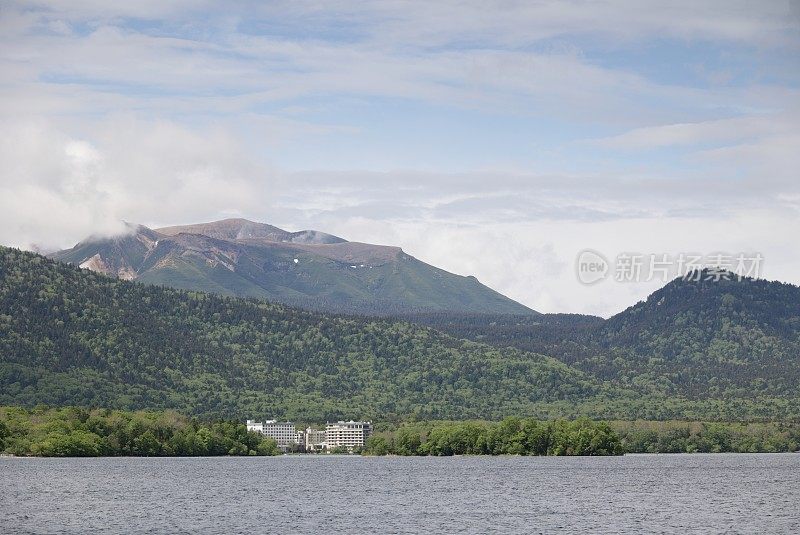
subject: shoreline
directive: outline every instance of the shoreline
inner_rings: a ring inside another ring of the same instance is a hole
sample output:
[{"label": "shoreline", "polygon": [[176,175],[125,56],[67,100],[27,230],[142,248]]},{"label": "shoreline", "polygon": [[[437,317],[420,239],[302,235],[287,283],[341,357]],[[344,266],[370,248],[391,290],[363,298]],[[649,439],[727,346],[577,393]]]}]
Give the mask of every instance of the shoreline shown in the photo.
[{"label": "shoreline", "polygon": [[628,452],[618,455],[526,455],[504,454],[493,455],[475,454],[433,455],[402,455],[390,454],[386,455],[334,454],[285,454],[270,456],[217,455],[207,456],[169,456],[165,455],[155,456],[115,455],[81,456],[53,456],[0,454],[0,459],[145,459],[269,459],[290,458],[294,459],[307,458],[323,459],[328,458],[379,459],[419,459],[423,458],[432,459],[481,458],[506,459],[517,458],[522,459],[533,458],[546,459],[588,459],[592,458],[600,459],[642,456],[677,456],[681,455],[696,456],[735,456],[758,455],[800,455],[800,451],[782,452],[763,452],[672,452],[668,453],[650,452]]}]

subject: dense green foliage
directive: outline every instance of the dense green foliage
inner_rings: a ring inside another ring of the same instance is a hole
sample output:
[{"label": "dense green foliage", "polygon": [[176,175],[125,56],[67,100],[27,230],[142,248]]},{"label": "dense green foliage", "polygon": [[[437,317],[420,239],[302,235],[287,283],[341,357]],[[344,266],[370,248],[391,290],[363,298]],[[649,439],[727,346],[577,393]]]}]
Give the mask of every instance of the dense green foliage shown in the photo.
[{"label": "dense green foliage", "polygon": [[652,387],[670,395],[675,393],[695,397],[780,396],[796,398],[800,395],[800,288],[794,285],[752,279],[710,281],[705,273],[698,281],[676,280],[649,296],[646,300],[609,319],[589,339],[590,345],[600,349],[597,356],[577,361],[579,367],[599,377],[620,377],[624,380],[648,381]]},{"label": "dense green foliage", "polygon": [[623,448],[619,437],[607,423],[581,419],[573,421],[542,421],[509,417],[498,423],[472,422],[442,423],[414,426],[405,426],[393,433],[376,434],[369,439],[364,454],[383,455],[387,454],[448,456],[455,455],[543,455],[564,456],[581,455],[585,456],[610,455],[619,455],[623,453]]},{"label": "dense green foliage", "polygon": [[705,271],[697,281],[677,279],[634,306],[607,320],[589,316],[564,315],[520,316],[486,315],[422,314],[407,316],[409,320],[428,325],[458,337],[502,347],[511,347],[552,356],[600,380],[612,381],[619,386],[635,389],[644,395],[693,400],[722,399],[751,405],[752,399],[797,400],[800,396],[800,288],[789,284],[750,279],[715,280]]},{"label": "dense green foliage", "polygon": [[101,406],[121,409],[170,408],[198,416],[249,418],[254,415],[274,415],[300,421],[321,421],[349,418],[395,419],[500,418],[509,414],[550,415],[547,406],[611,395],[601,383],[553,359],[516,350],[502,350],[452,337],[406,322],[322,315],[256,300],[237,299],[120,281],[12,249],[0,248],[0,404]]},{"label": "dense green foliage", "polygon": [[626,421],[596,422],[584,419],[545,421],[515,418],[507,418],[498,423],[477,422],[427,422],[388,427],[370,437],[363,453],[369,455],[444,455],[467,454],[512,455],[605,455],[627,453],[771,453],[800,451],[800,424],[662,421]]},{"label": "dense green foliage", "polygon": [[20,408],[0,407],[0,452],[21,456],[26,455],[56,457],[99,456],[205,456],[228,455],[276,455],[280,453],[274,440],[255,433],[248,433],[244,424],[227,421],[199,423],[171,411],[157,412],[128,412],[104,409],[89,410],[80,408],[38,409],[29,410]]},{"label": "dense green foliage", "polygon": [[[766,316],[765,307],[733,306],[729,295],[739,286],[722,290],[713,287],[680,299],[664,295],[634,307],[633,318],[653,317],[640,325],[642,340],[671,339],[671,345],[649,347],[628,333],[635,319],[627,319],[618,330],[608,330],[613,321],[581,316],[539,316],[539,321],[511,316],[484,322],[476,315],[463,324],[475,326],[452,330],[442,321],[437,327],[463,337],[478,333],[506,333],[502,336],[471,336],[496,347],[455,337],[405,321],[319,314],[252,299],[238,299],[120,281],[12,249],[0,248],[0,404],[101,406],[117,409],[174,409],[193,416],[241,419],[261,415],[311,422],[353,418],[386,421],[491,418],[519,415],[543,419],[588,417],[598,419],[787,421],[800,419],[797,373],[799,353],[792,353],[796,303],[776,305],[775,317],[760,323],[752,318]],[[727,359],[716,349],[725,337],[754,337],[747,347],[761,348]],[[698,314],[697,307],[721,322],[707,327],[711,334],[674,324],[682,314]],[[795,288],[779,285],[763,291],[754,286],[736,298],[749,303],[762,294],[782,304]],[[546,348],[562,361],[507,346],[502,337],[519,331],[519,347],[528,347],[531,340],[544,340]],[[673,299],[689,312],[679,312],[677,303],[663,319],[653,315]],[[684,335],[695,352],[669,353]],[[734,307],[729,317],[710,311],[724,302]],[[711,336],[708,348],[697,340]],[[707,380],[699,389],[697,377]],[[671,328],[656,328],[665,321]]]},{"label": "dense green foliage", "polygon": [[612,422],[611,426],[620,435],[625,451],[631,453],[717,453],[721,452],[752,453],[792,452],[800,450],[800,425],[721,423],[667,421],[669,422],[636,421],[634,422]]},{"label": "dense green foliage", "polygon": [[570,363],[597,353],[588,346],[587,339],[589,333],[603,325],[606,320],[596,316],[573,314],[550,314],[530,315],[508,314],[461,314],[448,312],[397,314],[397,319],[429,326],[458,338],[467,339],[499,347],[513,347],[527,351],[549,355]]}]

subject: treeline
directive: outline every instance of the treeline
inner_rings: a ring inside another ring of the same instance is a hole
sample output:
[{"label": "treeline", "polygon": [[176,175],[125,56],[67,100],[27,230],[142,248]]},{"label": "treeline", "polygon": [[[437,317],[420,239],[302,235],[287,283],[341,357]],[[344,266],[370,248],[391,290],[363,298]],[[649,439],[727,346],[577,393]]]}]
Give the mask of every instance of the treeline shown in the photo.
[{"label": "treeline", "polygon": [[694,422],[672,421],[594,421],[586,419],[544,421],[511,417],[497,423],[477,422],[430,422],[410,424],[377,433],[370,438],[363,453],[367,455],[436,456],[463,455],[520,455],[575,456],[619,455],[625,453],[776,453],[800,451],[800,424]]},{"label": "treeline", "polygon": [[[751,453],[800,451],[800,423],[740,423],[661,421],[594,421],[587,419],[546,421],[510,417],[498,422],[426,422],[407,424],[397,428],[384,424],[384,430],[370,437],[362,453],[369,455],[436,456],[467,455],[516,455],[581,456],[619,455],[626,453]],[[276,442],[257,433],[248,433],[244,424],[232,421],[201,422],[170,411],[124,411],[104,409],[0,407],[0,453],[24,456],[70,457],[79,456],[177,456],[280,455]]]},{"label": "treeline", "polygon": [[171,411],[152,412],[148,411],[130,412],[106,409],[58,408],[25,409],[14,407],[0,407],[0,452],[21,456],[70,457],[115,456],[209,456],[232,455],[276,455],[280,453],[274,440],[255,433],[248,433],[244,424],[228,421],[201,423]]},{"label": "treeline", "polygon": [[403,426],[394,432],[377,434],[370,437],[363,453],[369,455],[382,455],[393,454],[406,456],[425,455],[437,456],[472,455],[602,456],[620,455],[624,452],[619,435],[607,423],[581,419],[573,421],[558,420],[554,421],[542,421],[509,417],[498,423],[470,422],[427,424]]},{"label": "treeline", "polygon": [[612,422],[611,426],[619,435],[625,452],[632,453],[767,453],[792,452],[800,450],[800,424],[758,423],[717,423],[667,421],[669,422],[636,421],[634,422]]}]

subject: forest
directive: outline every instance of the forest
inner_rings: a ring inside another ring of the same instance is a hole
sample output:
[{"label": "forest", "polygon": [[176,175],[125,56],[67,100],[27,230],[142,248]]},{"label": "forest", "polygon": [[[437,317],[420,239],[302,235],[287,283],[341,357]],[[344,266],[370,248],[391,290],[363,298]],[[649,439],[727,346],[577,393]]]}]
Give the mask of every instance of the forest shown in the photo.
[{"label": "forest", "polygon": [[106,407],[117,410],[170,410],[205,419],[243,419],[255,415],[314,422],[354,418],[391,422],[476,419],[499,420],[512,414],[545,420],[586,417],[601,420],[799,421],[800,417],[800,377],[796,346],[798,315],[793,286],[706,287],[672,283],[623,315],[608,320],[570,315],[472,319],[456,330],[447,319],[430,327],[406,320],[316,313],[256,299],[235,298],[116,280],[36,255],[0,246],[0,405]]},{"label": "forest", "polygon": [[169,409],[204,418],[240,418],[260,414],[301,421],[322,421],[346,418],[399,419],[498,418],[519,412],[538,413],[554,403],[592,399],[614,389],[554,359],[517,350],[503,350],[452,337],[408,322],[318,314],[260,300],[233,298],[146,285],[113,279],[15,249],[0,248],[0,404],[31,406],[38,404],[92,406],[126,410]]},{"label": "forest", "polygon": [[455,455],[547,455],[552,456],[591,455],[618,455],[626,453],[777,453],[800,451],[800,424],[748,424],[724,422],[646,421],[594,421],[586,419],[541,421],[528,418],[508,417],[499,422],[472,421],[464,422],[427,422],[407,424],[378,432],[369,439],[363,454],[372,455],[399,455],[403,456],[424,455],[444,456]]},{"label": "forest", "polygon": [[167,456],[276,455],[281,454],[274,440],[246,430],[245,424],[231,421],[199,422],[172,411],[139,411],[133,412],[105,409],[86,409],[77,407],[24,409],[19,407],[0,407],[0,452],[20,456],[70,457],[121,456]]},{"label": "forest", "polygon": [[624,451],[618,434],[605,422],[595,422],[587,419],[544,421],[509,417],[499,422],[453,422],[403,426],[395,432],[376,434],[369,438],[364,453],[368,455],[383,455],[392,454],[404,456],[426,455],[435,456],[470,455],[525,455],[548,456],[591,456],[622,455]]},{"label": "forest", "polygon": [[800,450],[800,424],[716,422],[653,421],[618,421],[609,424],[620,437],[625,453],[772,453],[795,452]]},{"label": "forest", "polygon": [[598,317],[573,314],[511,315],[434,313],[399,316],[407,320],[432,327],[452,335],[501,348],[513,348],[551,356],[599,380],[621,385],[634,385],[642,392],[683,399],[745,399],[750,398],[797,399],[800,395],[800,288],[791,284],[746,278],[739,279],[732,274],[726,279],[714,280],[705,272],[698,272],[698,276],[676,279],[638,303],[606,320]]}]

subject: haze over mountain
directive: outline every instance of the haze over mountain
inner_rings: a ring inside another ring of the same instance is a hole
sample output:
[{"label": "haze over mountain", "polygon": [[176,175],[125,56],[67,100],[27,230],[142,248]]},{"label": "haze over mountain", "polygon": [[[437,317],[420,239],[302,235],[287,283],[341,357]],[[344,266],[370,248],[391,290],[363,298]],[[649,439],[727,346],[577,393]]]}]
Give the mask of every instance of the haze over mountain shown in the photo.
[{"label": "haze over mountain", "polygon": [[382,314],[424,311],[535,314],[537,313],[483,285],[476,278],[456,275],[422,262],[396,247],[350,242],[342,238],[314,230],[291,232],[266,224],[240,219],[229,219],[209,223],[152,229],[139,225],[129,225],[130,233],[114,237],[90,237],[72,248],[51,255],[54,259],[124,279],[233,296],[256,297],[313,309],[352,313]]}]

